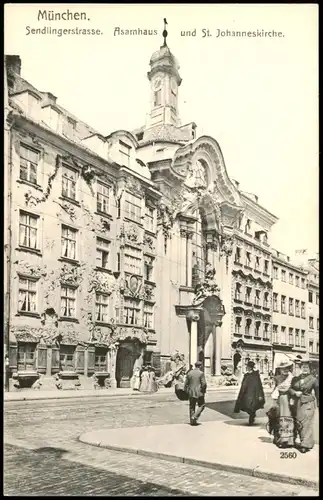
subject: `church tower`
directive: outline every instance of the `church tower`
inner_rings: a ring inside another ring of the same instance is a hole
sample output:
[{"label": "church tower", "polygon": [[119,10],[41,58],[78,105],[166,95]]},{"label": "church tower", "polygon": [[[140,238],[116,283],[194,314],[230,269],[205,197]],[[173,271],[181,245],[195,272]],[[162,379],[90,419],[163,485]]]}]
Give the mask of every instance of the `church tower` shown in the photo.
[{"label": "church tower", "polygon": [[166,41],[167,35],[166,26],[167,22],[164,19],[165,27],[163,34],[164,42],[160,49],[153,54],[150,60],[150,70],[147,75],[150,82],[150,108],[147,120],[146,129],[157,128],[164,126],[179,127],[180,123],[178,111],[178,88],[182,81],[178,71],[180,66],[168,47]]}]

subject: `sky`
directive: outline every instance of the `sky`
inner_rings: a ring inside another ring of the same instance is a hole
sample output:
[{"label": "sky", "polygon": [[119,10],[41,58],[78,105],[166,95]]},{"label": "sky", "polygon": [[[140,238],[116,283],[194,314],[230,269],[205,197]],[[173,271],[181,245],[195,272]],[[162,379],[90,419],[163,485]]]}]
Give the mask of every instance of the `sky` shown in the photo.
[{"label": "sky", "polygon": [[[316,4],[183,4],[5,4],[5,53],[21,55],[22,63],[22,76],[40,90],[52,92],[60,105],[105,135],[119,129],[132,130],[144,125],[149,107],[149,82],[147,78],[150,56],[162,45],[163,17],[169,22],[167,44],[179,62],[182,81],[179,91],[179,109],[182,124],[194,121],[197,125],[197,136],[208,135],[214,137],[220,145],[229,176],[239,182],[241,190],[257,194],[260,204],[279,218],[270,235],[270,242],[273,247],[292,257],[296,249],[307,249],[310,254],[318,252],[318,8]],[[68,9],[74,13],[86,12],[87,20],[38,20],[39,9],[61,13]],[[32,34],[30,30],[45,27],[60,29],[88,29],[101,30],[97,35],[68,35]],[[274,31],[283,33],[282,37],[250,37],[216,36],[226,31]],[[123,30],[157,30],[158,35],[114,35],[116,26]],[[195,32],[195,36],[183,36],[182,32]],[[202,29],[209,30],[210,36],[202,36]]]}]

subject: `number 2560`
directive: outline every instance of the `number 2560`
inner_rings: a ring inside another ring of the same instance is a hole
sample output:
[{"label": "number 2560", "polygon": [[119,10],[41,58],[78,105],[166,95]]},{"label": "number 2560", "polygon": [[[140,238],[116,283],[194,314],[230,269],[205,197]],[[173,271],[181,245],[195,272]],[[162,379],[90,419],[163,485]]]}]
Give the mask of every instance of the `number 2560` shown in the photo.
[{"label": "number 2560", "polygon": [[297,453],[295,452],[280,452],[280,458],[285,459],[293,459],[297,458]]}]

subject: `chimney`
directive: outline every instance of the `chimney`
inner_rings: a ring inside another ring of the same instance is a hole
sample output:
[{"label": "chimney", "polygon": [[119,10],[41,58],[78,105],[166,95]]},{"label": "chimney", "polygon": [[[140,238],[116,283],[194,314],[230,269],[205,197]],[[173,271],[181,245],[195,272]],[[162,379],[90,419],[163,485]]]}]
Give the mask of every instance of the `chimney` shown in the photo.
[{"label": "chimney", "polygon": [[4,57],[6,61],[7,70],[10,70],[19,75],[21,74],[21,61],[20,56],[16,55],[8,55]]},{"label": "chimney", "polygon": [[42,92],[43,96],[43,101],[42,106],[51,105],[55,105],[56,103],[57,97],[52,94],[53,93],[47,92]]}]

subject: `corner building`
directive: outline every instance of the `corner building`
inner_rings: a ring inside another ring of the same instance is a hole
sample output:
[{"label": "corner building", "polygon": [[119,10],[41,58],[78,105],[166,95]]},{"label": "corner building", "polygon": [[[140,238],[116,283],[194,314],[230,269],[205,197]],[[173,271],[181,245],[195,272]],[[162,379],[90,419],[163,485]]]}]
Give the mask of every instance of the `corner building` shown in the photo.
[{"label": "corner building", "polygon": [[40,372],[44,381],[59,372],[77,373],[83,387],[91,387],[91,375],[109,373],[113,387],[128,387],[134,367],[149,362],[155,366],[158,376],[170,368],[170,356],[177,350],[184,354],[187,363],[202,360],[207,377],[219,376],[223,366],[234,368],[249,359],[254,360],[264,376],[272,367],[272,262],[269,233],[277,218],[260,205],[256,196],[240,190],[239,184],[229,178],[221,150],[216,140],[208,136],[197,137],[196,123],[180,125],[178,97],[181,80],[178,63],[166,44],[151,56],[149,73],[151,102],[146,125],[132,132],[121,130],[106,135],[93,129],[61,107],[52,93],[38,90],[20,76],[21,62],[18,56],[6,56],[7,100],[5,141],[6,147],[6,201],[5,348],[9,353],[11,372],[21,374]]}]

